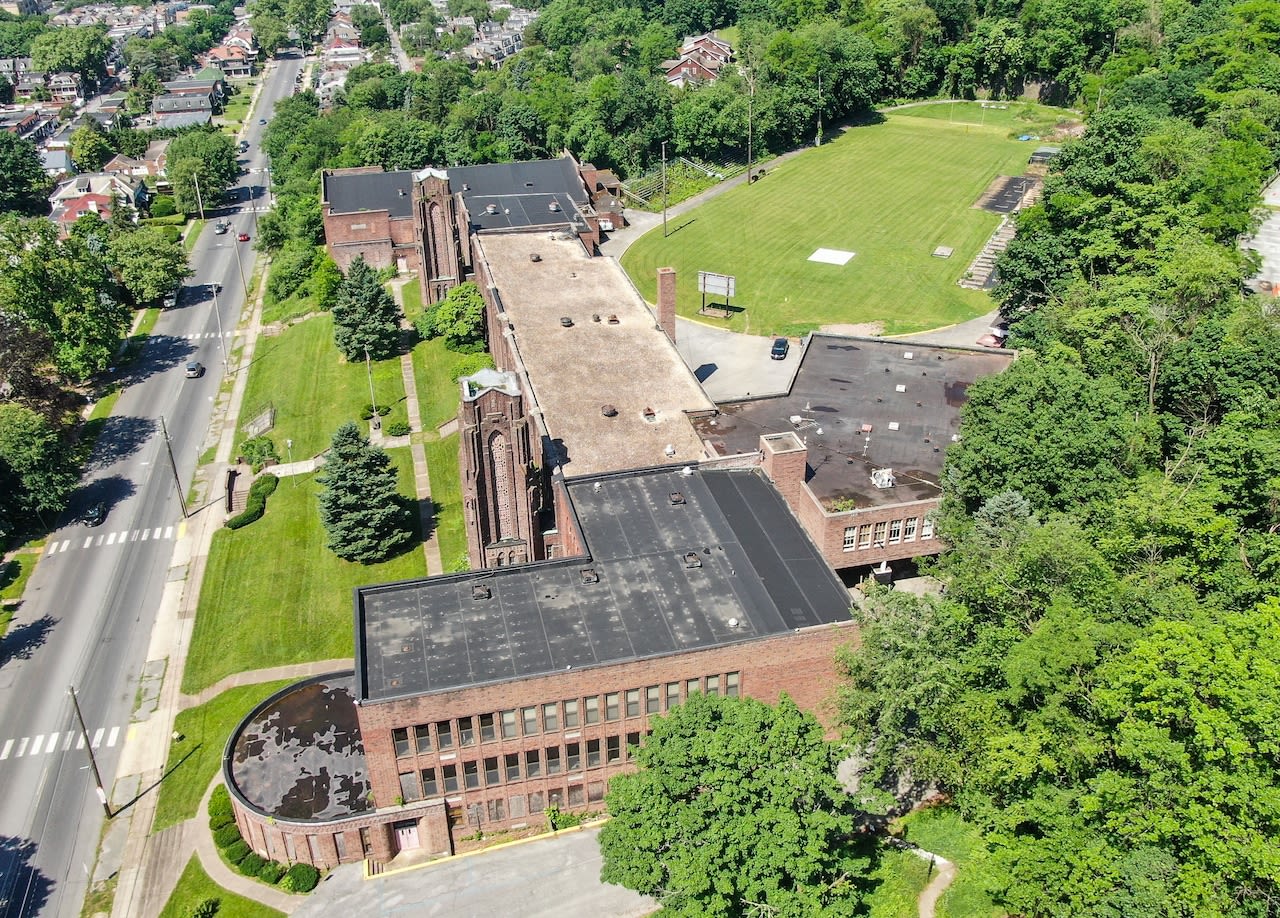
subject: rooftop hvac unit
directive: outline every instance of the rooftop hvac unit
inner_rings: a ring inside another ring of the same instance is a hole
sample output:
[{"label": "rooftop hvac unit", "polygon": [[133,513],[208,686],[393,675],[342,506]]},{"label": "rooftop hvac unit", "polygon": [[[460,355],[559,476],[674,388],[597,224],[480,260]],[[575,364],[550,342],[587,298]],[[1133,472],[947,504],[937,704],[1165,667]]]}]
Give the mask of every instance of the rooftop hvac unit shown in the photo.
[{"label": "rooftop hvac unit", "polygon": [[894,487],[895,483],[895,478],[891,468],[885,468],[881,469],[874,469],[871,474],[872,484],[878,488],[883,489]]}]

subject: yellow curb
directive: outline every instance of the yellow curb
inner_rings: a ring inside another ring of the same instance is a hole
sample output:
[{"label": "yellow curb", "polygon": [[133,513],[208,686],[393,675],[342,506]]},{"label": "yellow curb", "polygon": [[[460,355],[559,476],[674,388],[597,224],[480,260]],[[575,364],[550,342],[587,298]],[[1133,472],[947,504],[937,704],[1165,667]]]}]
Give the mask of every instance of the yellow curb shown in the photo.
[{"label": "yellow curb", "polygon": [[420,863],[383,871],[377,874],[370,874],[368,858],[363,862],[362,871],[364,880],[379,879],[438,865],[455,862],[459,859],[475,856],[578,832],[599,827],[608,821],[610,817],[605,817],[582,823],[574,827],[546,832],[537,835],[505,842]]}]

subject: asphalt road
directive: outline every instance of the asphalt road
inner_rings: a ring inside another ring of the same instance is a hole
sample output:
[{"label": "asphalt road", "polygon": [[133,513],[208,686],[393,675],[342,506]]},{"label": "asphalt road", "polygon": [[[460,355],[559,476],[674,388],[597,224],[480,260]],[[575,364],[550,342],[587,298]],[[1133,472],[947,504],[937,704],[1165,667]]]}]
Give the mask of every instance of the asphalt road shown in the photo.
[{"label": "asphalt road", "polygon": [[[104,820],[67,690],[73,684],[104,782],[110,789],[135,702],[140,674],[175,543],[185,530],[179,496],[159,422],[163,415],[183,490],[189,485],[206,433],[230,341],[219,336],[235,328],[255,256],[250,243],[235,243],[237,233],[255,231],[256,209],[267,207],[265,159],[257,148],[263,129],[256,118],[269,118],[275,101],[292,92],[302,58],[281,60],[268,77],[245,137],[249,140],[248,173],[220,212],[232,225],[225,236],[206,226],[190,256],[193,270],[176,307],[163,312],[140,359],[123,374],[124,390],[104,430],[66,519],[59,521],[29,582],[22,605],[0,651],[0,916],[79,915]],[[99,499],[107,504],[107,516],[100,526],[88,529],[71,520]],[[200,378],[185,378],[185,364],[198,359],[207,369]]]}]

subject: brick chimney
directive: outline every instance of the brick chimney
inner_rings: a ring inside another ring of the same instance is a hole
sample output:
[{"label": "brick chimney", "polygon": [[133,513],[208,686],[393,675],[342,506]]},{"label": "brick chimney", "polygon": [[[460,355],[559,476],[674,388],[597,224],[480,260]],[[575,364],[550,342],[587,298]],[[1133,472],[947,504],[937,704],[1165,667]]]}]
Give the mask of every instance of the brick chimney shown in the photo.
[{"label": "brick chimney", "polygon": [[671,267],[662,267],[657,270],[658,295],[657,316],[659,325],[673,343],[676,341],[676,270]]},{"label": "brick chimney", "polygon": [[787,502],[797,513],[801,503],[801,492],[807,476],[807,447],[794,432],[779,433],[760,437],[761,465],[764,472]]}]

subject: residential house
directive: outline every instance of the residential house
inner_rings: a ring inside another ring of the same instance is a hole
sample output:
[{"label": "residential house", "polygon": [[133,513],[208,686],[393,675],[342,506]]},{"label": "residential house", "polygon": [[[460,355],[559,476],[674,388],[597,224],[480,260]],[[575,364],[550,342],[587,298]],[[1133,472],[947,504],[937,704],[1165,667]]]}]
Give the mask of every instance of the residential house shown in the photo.
[{"label": "residential house", "polygon": [[152,102],[152,113],[158,117],[170,113],[206,112],[213,113],[214,103],[212,94],[205,92],[194,92],[192,93],[166,93],[155,97]]},{"label": "residential house", "polygon": [[732,47],[727,43],[709,33],[686,39],[681,48],[679,57],[665,62],[661,65],[668,84],[679,87],[714,81],[722,69],[732,61]]},{"label": "residential house", "polygon": [[85,96],[85,86],[79,74],[71,72],[62,71],[48,75],[47,87],[54,102],[62,104],[73,103],[82,103]]},{"label": "residential house", "polygon": [[133,207],[135,222],[138,212],[146,209],[150,197],[145,184],[140,178],[104,173],[94,173],[76,176],[59,184],[48,200],[52,206],[50,218],[60,229],[61,235],[66,235],[71,224],[86,213],[97,213],[105,220],[110,218],[113,207],[119,202],[124,202]]},{"label": "residential house", "polygon": [[62,149],[40,151],[40,155],[44,169],[47,175],[55,178],[66,175],[74,175],[77,171],[71,159],[69,151]]},{"label": "residential house", "polygon": [[167,161],[167,149],[171,142],[171,138],[150,141],[143,157],[143,161],[147,169],[147,174],[156,177],[162,177],[166,175]]},{"label": "residential house", "polygon": [[247,51],[241,47],[224,45],[210,49],[203,58],[206,63],[217,67],[229,77],[245,77],[252,76],[255,70],[256,56],[256,51]]}]

